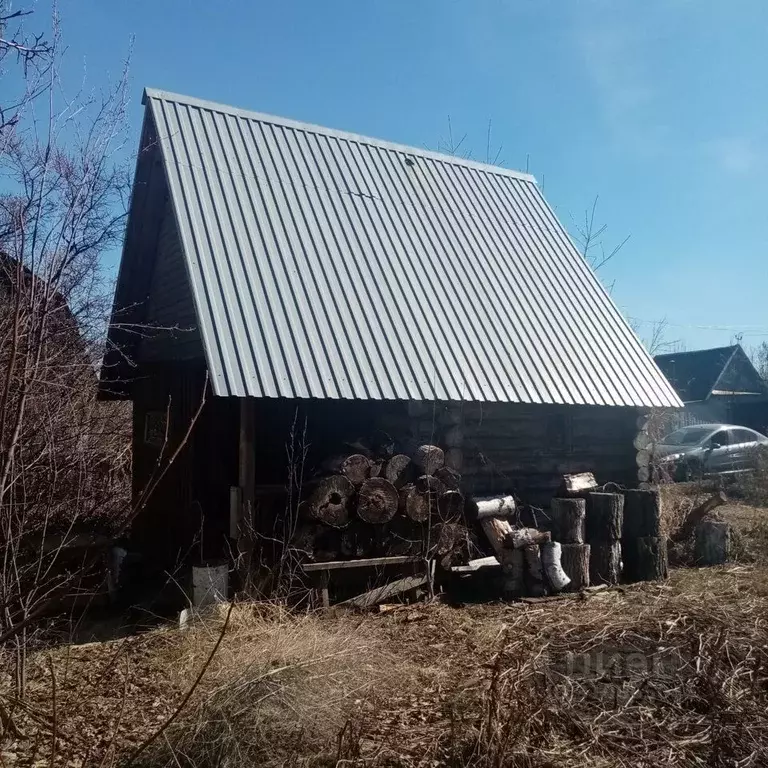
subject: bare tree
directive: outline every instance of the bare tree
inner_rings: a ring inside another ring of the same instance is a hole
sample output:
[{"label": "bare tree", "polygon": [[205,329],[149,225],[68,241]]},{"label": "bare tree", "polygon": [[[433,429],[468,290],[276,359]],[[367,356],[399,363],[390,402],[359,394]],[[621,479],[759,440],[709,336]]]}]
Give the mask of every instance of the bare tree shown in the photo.
[{"label": "bare tree", "polygon": [[[24,697],[25,654],[30,640],[29,619],[40,614],[40,606],[88,589],[88,569],[83,562],[65,562],[68,541],[82,531],[119,529],[130,505],[130,417],[122,403],[97,403],[97,372],[113,287],[102,265],[103,254],[121,240],[130,178],[116,158],[126,137],[127,65],[116,82],[102,91],[82,91],[73,100],[64,97],[59,79],[62,52],[55,15],[50,43],[42,34],[27,34],[20,23],[30,17],[27,11],[11,12],[2,4],[0,58],[5,68],[2,85],[19,96],[0,116],[0,361],[0,638],[11,638],[17,650],[16,695]],[[11,21],[20,25],[9,33]]]},{"label": "bare tree", "polygon": [[580,246],[582,255],[594,270],[598,270],[614,258],[622,249],[631,238],[628,234],[623,240],[613,247],[606,247],[603,236],[607,233],[608,224],[597,224],[595,220],[600,196],[596,196],[590,209],[585,210],[583,222],[574,219],[573,224],[575,232],[575,238]]},{"label": "bare tree", "polygon": [[758,345],[754,347],[750,350],[750,356],[762,379],[768,383],[768,342],[763,341]]}]

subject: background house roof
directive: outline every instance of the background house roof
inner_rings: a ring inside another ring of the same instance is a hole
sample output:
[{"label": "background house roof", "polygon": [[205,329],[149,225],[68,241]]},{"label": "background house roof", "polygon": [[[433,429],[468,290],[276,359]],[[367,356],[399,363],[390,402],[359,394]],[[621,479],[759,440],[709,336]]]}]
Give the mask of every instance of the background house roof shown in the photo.
[{"label": "background house roof", "polygon": [[761,393],[765,392],[765,385],[748,357],[739,344],[730,346],[686,352],[657,355],[655,359],[658,365],[684,402],[692,402],[704,400],[715,390],[724,392]]},{"label": "background house roof", "polygon": [[489,401],[650,406],[680,406],[678,398],[570,240],[531,176],[487,165],[149,89],[144,96],[157,135],[215,394],[237,396]]}]

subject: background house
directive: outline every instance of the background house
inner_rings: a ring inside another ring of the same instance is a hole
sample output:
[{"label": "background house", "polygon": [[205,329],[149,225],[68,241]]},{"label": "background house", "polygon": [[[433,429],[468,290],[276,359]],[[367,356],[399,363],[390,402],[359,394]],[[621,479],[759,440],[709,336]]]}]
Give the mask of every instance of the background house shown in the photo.
[{"label": "background house", "polygon": [[730,423],[750,427],[765,434],[768,427],[768,386],[739,344],[726,347],[659,355],[655,357],[656,362],[685,404],[685,410],[672,417],[675,424],[681,426],[694,423]]},{"label": "background house", "polygon": [[446,446],[450,464],[462,472],[466,487],[477,493],[516,491],[529,500],[546,501],[565,472],[594,470],[602,481],[638,482],[636,437],[649,408],[680,406],[679,399],[571,242],[531,176],[475,162],[148,89],[132,201],[101,385],[103,396],[134,400],[134,490],[138,494],[184,435],[206,389],[208,394],[188,443],[148,503],[134,529],[135,543],[161,565],[192,559],[205,560],[226,554],[244,516],[269,537],[280,518],[286,489],[345,442],[386,429],[402,447],[428,441]]}]

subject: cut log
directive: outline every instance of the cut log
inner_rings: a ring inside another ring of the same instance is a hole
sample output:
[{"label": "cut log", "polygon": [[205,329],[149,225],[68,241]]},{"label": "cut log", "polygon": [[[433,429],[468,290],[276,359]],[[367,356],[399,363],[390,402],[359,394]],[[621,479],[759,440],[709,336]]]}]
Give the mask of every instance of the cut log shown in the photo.
[{"label": "cut log", "polygon": [[465,501],[462,494],[458,491],[452,490],[448,490],[439,495],[438,500],[438,510],[440,519],[444,521],[459,520],[463,518]]},{"label": "cut log", "polygon": [[368,477],[374,478],[383,476],[385,470],[386,464],[385,460],[382,459],[372,460]]},{"label": "cut log", "polygon": [[620,541],[605,543],[592,543],[590,552],[589,565],[590,583],[594,585],[604,584],[609,585],[618,584],[621,576],[621,564],[622,550]]},{"label": "cut log", "polygon": [[515,514],[516,508],[515,500],[513,496],[505,496],[501,497],[491,497],[474,499],[473,502],[477,519],[481,520],[494,517],[510,517]]},{"label": "cut log", "polygon": [[636,454],[636,465],[639,467],[645,467],[649,466],[651,458],[650,452],[647,450],[638,450]]},{"label": "cut log", "polygon": [[402,513],[415,522],[423,523],[429,520],[433,510],[436,510],[437,499],[433,494],[427,493],[420,493],[414,484],[409,484],[400,489],[399,494],[399,507]]},{"label": "cut log", "polygon": [[452,490],[457,491],[461,490],[461,474],[450,467],[445,466],[435,471],[435,477],[439,479],[444,485],[447,490]]},{"label": "cut log", "polygon": [[554,592],[560,592],[571,584],[571,579],[564,570],[561,563],[562,552],[560,543],[551,541],[540,545],[540,553],[542,565],[547,578],[548,583]]},{"label": "cut log", "polygon": [[671,539],[676,542],[684,542],[691,536],[698,525],[709,513],[719,506],[727,502],[725,494],[720,491],[710,497],[687,514],[685,519],[677,531],[672,534]]},{"label": "cut log", "polygon": [[660,537],[641,537],[639,538],[622,540],[622,557],[624,564],[624,575],[626,580],[632,582],[662,580],[668,577],[668,562],[666,538]]},{"label": "cut log", "polygon": [[414,556],[424,554],[426,538],[426,527],[406,517],[396,516],[386,526],[386,531],[381,548],[383,554],[393,556],[407,555]]},{"label": "cut log", "polygon": [[506,542],[507,538],[513,531],[510,521],[505,518],[499,517],[489,517],[480,520],[480,525],[486,537],[499,561],[503,565],[504,552],[508,549]]},{"label": "cut log", "polygon": [[360,488],[357,511],[358,517],[365,522],[376,524],[386,523],[393,518],[397,511],[399,502],[398,491],[392,483],[383,478],[372,478],[365,481]]},{"label": "cut log", "polygon": [[412,467],[412,463],[409,457],[403,454],[395,455],[387,462],[384,473],[384,477],[397,488],[401,488],[409,482],[413,476]]},{"label": "cut log", "polygon": [[468,563],[470,558],[470,537],[468,529],[464,526],[456,523],[440,523],[433,527],[430,533],[430,551],[442,568],[446,570],[453,566]]},{"label": "cut log", "polygon": [[637,478],[640,483],[646,483],[650,480],[651,476],[651,472],[649,467],[638,467],[637,472]]},{"label": "cut log", "polygon": [[513,528],[504,538],[503,543],[505,547],[516,549],[524,548],[533,545],[541,545],[551,543],[551,532],[547,531],[540,531],[534,528]]},{"label": "cut log", "polygon": [[434,475],[421,475],[416,479],[415,484],[417,490],[421,493],[425,493],[432,492],[439,495],[445,492],[446,488],[443,482]]},{"label": "cut log", "polygon": [[342,463],[340,469],[341,473],[345,476],[356,486],[360,486],[369,477],[372,461],[362,454],[353,454],[345,459]]},{"label": "cut log", "polygon": [[661,536],[661,501],[658,489],[631,489],[624,492],[625,501],[622,534],[622,538],[631,539],[647,537],[653,537],[657,538]]},{"label": "cut log", "polygon": [[726,563],[730,559],[731,543],[731,526],[725,522],[709,520],[704,520],[695,528],[695,561],[698,566],[710,566]]},{"label": "cut log", "polygon": [[582,590],[590,586],[590,553],[591,547],[587,544],[572,543],[572,544],[562,544],[562,556],[561,561],[563,569],[570,578],[571,582],[568,586],[568,591],[577,592]]},{"label": "cut log", "polygon": [[544,575],[542,562],[540,554],[540,549],[538,545],[534,545],[523,548],[525,560],[525,569],[524,578],[526,591],[530,596],[539,597],[546,595],[546,587],[544,581]]},{"label": "cut log", "polygon": [[563,475],[561,487],[562,496],[577,496],[589,491],[595,490],[598,486],[594,474],[590,472],[583,472],[585,473],[567,474]]},{"label": "cut log", "polygon": [[420,445],[416,450],[414,456],[414,463],[427,475],[433,475],[439,469],[444,466],[445,459],[443,450],[436,445]]},{"label": "cut log", "polygon": [[580,498],[554,498],[551,504],[551,511],[555,538],[562,543],[577,544],[583,544],[585,529],[585,500]]},{"label": "cut log", "polygon": [[624,498],[621,494],[609,493],[589,492],[586,498],[586,538],[589,543],[606,543],[620,540],[622,536],[624,507]]},{"label": "cut log", "polygon": [[341,528],[345,527],[349,521],[349,502],[355,490],[354,486],[349,479],[341,475],[334,475],[322,480],[314,490],[308,500],[308,509],[313,518],[332,527]]}]

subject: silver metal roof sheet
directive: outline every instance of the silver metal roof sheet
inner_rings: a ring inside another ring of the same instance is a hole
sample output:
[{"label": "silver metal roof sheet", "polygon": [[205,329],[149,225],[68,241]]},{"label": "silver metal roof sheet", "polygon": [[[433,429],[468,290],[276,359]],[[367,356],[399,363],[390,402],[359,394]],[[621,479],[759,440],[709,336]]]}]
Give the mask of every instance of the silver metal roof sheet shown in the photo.
[{"label": "silver metal roof sheet", "polygon": [[271,397],[435,400],[652,406],[681,406],[677,396],[576,249],[529,175],[448,156],[149,89],[144,96],[154,118],[214,389],[216,395]]}]

